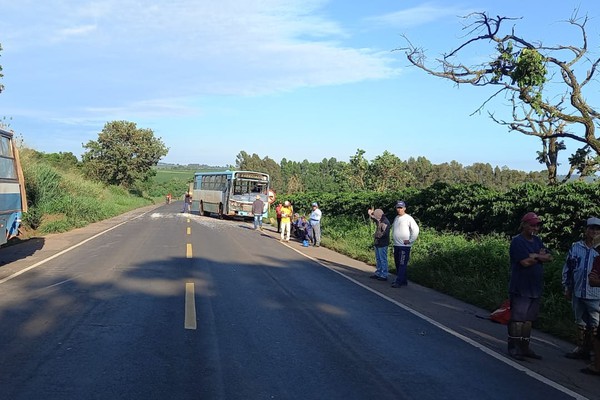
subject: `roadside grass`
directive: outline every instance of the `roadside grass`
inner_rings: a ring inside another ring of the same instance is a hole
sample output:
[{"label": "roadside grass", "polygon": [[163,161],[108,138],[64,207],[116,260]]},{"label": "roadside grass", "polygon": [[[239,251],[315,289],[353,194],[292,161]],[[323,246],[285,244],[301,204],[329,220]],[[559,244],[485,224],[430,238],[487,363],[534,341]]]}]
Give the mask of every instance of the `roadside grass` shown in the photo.
[{"label": "roadside grass", "polygon": [[[510,238],[497,235],[491,235],[468,237],[459,233],[440,233],[423,226],[418,240],[412,248],[408,270],[409,280],[456,298],[491,312],[497,308],[508,296],[508,285],[510,274],[508,250]],[[536,328],[566,340],[575,341],[575,328],[570,303],[563,297],[561,282],[562,268],[566,254],[554,253],[554,261],[545,265],[545,285],[540,316],[535,324]],[[335,251],[374,266],[373,238],[374,226],[365,219],[355,218],[341,218],[329,219],[324,216],[322,224],[322,244]],[[390,272],[396,273],[393,258],[393,248],[390,244],[388,255]]]},{"label": "roadside grass", "polygon": [[124,188],[112,186],[107,186],[87,180],[77,170],[63,169],[51,166],[47,163],[28,156],[28,152],[22,151],[22,162],[28,196],[29,210],[23,215],[24,229],[28,236],[34,236],[40,234],[63,232],[118,215],[133,209],[152,204],[156,201],[149,197],[142,197],[131,194]]}]

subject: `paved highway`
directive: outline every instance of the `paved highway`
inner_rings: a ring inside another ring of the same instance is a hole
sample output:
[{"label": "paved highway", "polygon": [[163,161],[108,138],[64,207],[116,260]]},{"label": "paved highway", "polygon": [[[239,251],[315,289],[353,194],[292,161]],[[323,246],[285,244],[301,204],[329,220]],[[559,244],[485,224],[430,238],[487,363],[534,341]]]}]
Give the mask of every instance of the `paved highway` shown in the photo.
[{"label": "paved highway", "polygon": [[429,320],[320,261],[319,257],[302,254],[297,243],[283,244],[274,239],[274,235],[253,231],[251,223],[181,214],[177,202],[120,219],[94,234],[82,230],[72,233],[70,244],[45,255],[41,250],[60,239],[54,236],[17,263],[7,263],[0,268],[0,399],[340,399],[559,399],[586,398],[559,384],[545,381],[493,356]]}]

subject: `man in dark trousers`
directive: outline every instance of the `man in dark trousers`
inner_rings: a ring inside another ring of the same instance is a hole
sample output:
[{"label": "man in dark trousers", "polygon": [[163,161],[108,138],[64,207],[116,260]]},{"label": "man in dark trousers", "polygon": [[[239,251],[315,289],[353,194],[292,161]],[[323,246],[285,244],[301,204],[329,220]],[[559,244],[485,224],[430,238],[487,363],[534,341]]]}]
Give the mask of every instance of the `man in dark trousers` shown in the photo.
[{"label": "man in dark trousers", "polygon": [[381,209],[368,209],[368,214],[370,218],[374,219],[377,225],[374,234],[374,244],[376,260],[376,270],[375,274],[371,275],[370,278],[382,281],[387,281],[388,277],[388,249],[390,242],[390,236],[391,224]]},{"label": "man in dark trousers", "polygon": [[264,211],[264,203],[261,199],[260,195],[256,195],[256,198],[252,204],[252,211],[254,218],[254,229],[256,230],[260,229],[261,231],[263,230],[262,225],[262,218]]}]

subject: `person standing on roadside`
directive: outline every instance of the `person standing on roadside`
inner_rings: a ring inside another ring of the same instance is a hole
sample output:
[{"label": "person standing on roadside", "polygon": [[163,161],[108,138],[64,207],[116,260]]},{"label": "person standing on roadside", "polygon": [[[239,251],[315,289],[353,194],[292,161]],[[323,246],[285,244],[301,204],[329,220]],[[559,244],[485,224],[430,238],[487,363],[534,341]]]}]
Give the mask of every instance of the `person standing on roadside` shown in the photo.
[{"label": "person standing on roadside", "polygon": [[278,203],[278,204],[275,209],[276,214],[277,226],[277,233],[280,233],[281,231],[281,220],[282,218],[281,213],[282,203]]},{"label": "person standing on roadside", "polygon": [[184,200],[184,206],[182,212],[183,213],[188,213],[191,211],[192,197],[191,193],[189,191],[185,193]]},{"label": "person standing on roadside", "polygon": [[562,280],[565,296],[571,303],[578,331],[577,338],[577,346],[570,352],[564,355],[568,358],[577,359],[590,359],[592,348],[593,337],[598,329],[600,313],[600,287],[592,287],[588,279],[595,259],[599,254],[594,247],[597,238],[600,234],[600,219],[595,217],[587,218],[583,239],[573,244],[568,252],[562,272]]},{"label": "person standing on roadside", "polygon": [[[594,360],[591,364],[584,368],[580,370],[581,372],[589,375],[593,375],[600,376],[600,330],[596,330],[596,332],[593,338],[593,348],[595,355]],[[596,256],[594,260],[591,272],[588,276],[590,286],[596,288],[600,287],[600,256]]]},{"label": "person standing on roadside", "polygon": [[369,208],[367,212],[370,218],[376,221],[376,228],[374,234],[374,246],[376,262],[376,270],[374,274],[370,276],[371,279],[375,279],[381,281],[387,281],[388,277],[388,249],[390,242],[390,236],[391,224],[381,209],[375,209]]},{"label": "person standing on roadside", "polygon": [[418,225],[412,216],[406,213],[406,205],[404,201],[398,201],[395,206],[397,213],[393,223],[393,231],[394,261],[397,275],[396,279],[391,286],[397,288],[408,285],[407,274],[407,268],[410,256],[411,247],[418,237],[420,230]]},{"label": "person standing on roadside", "polygon": [[254,229],[256,230],[260,229],[261,231],[263,230],[262,225],[262,221],[264,210],[264,203],[261,199],[260,195],[256,195],[256,198],[252,204],[252,211],[254,219]]},{"label": "person standing on roadside", "polygon": [[539,313],[543,286],[543,264],[552,261],[553,257],[537,235],[541,226],[541,220],[534,212],[528,212],[522,217],[520,225],[520,233],[512,238],[509,250],[511,269],[509,288],[509,293],[511,309],[511,317],[508,323],[508,352],[511,357],[523,361],[526,357],[536,359],[542,358],[530,348],[530,340],[533,321],[537,319]]},{"label": "person standing on roadside", "polygon": [[289,242],[290,238],[291,230],[291,219],[293,212],[290,202],[286,200],[281,210],[281,224],[280,241],[285,241]]},{"label": "person standing on roadside", "polygon": [[314,202],[312,204],[312,211],[309,217],[309,222],[311,226],[312,234],[312,239],[314,247],[319,247],[321,240],[321,228],[320,224],[322,216],[322,213],[319,207],[318,203]]}]

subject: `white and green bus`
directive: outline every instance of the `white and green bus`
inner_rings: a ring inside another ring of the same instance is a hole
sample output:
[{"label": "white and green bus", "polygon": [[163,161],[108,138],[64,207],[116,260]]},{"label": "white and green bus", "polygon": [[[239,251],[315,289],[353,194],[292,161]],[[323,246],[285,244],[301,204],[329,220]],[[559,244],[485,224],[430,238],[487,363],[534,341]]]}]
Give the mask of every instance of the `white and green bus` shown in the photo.
[{"label": "white and green bus", "polygon": [[192,212],[197,211],[201,215],[209,216],[212,212],[220,217],[227,216],[252,217],[252,204],[258,194],[265,204],[263,214],[266,215],[268,211],[268,198],[270,185],[269,174],[253,171],[235,171],[227,170],[216,172],[197,172],[194,176],[192,199]]}]

